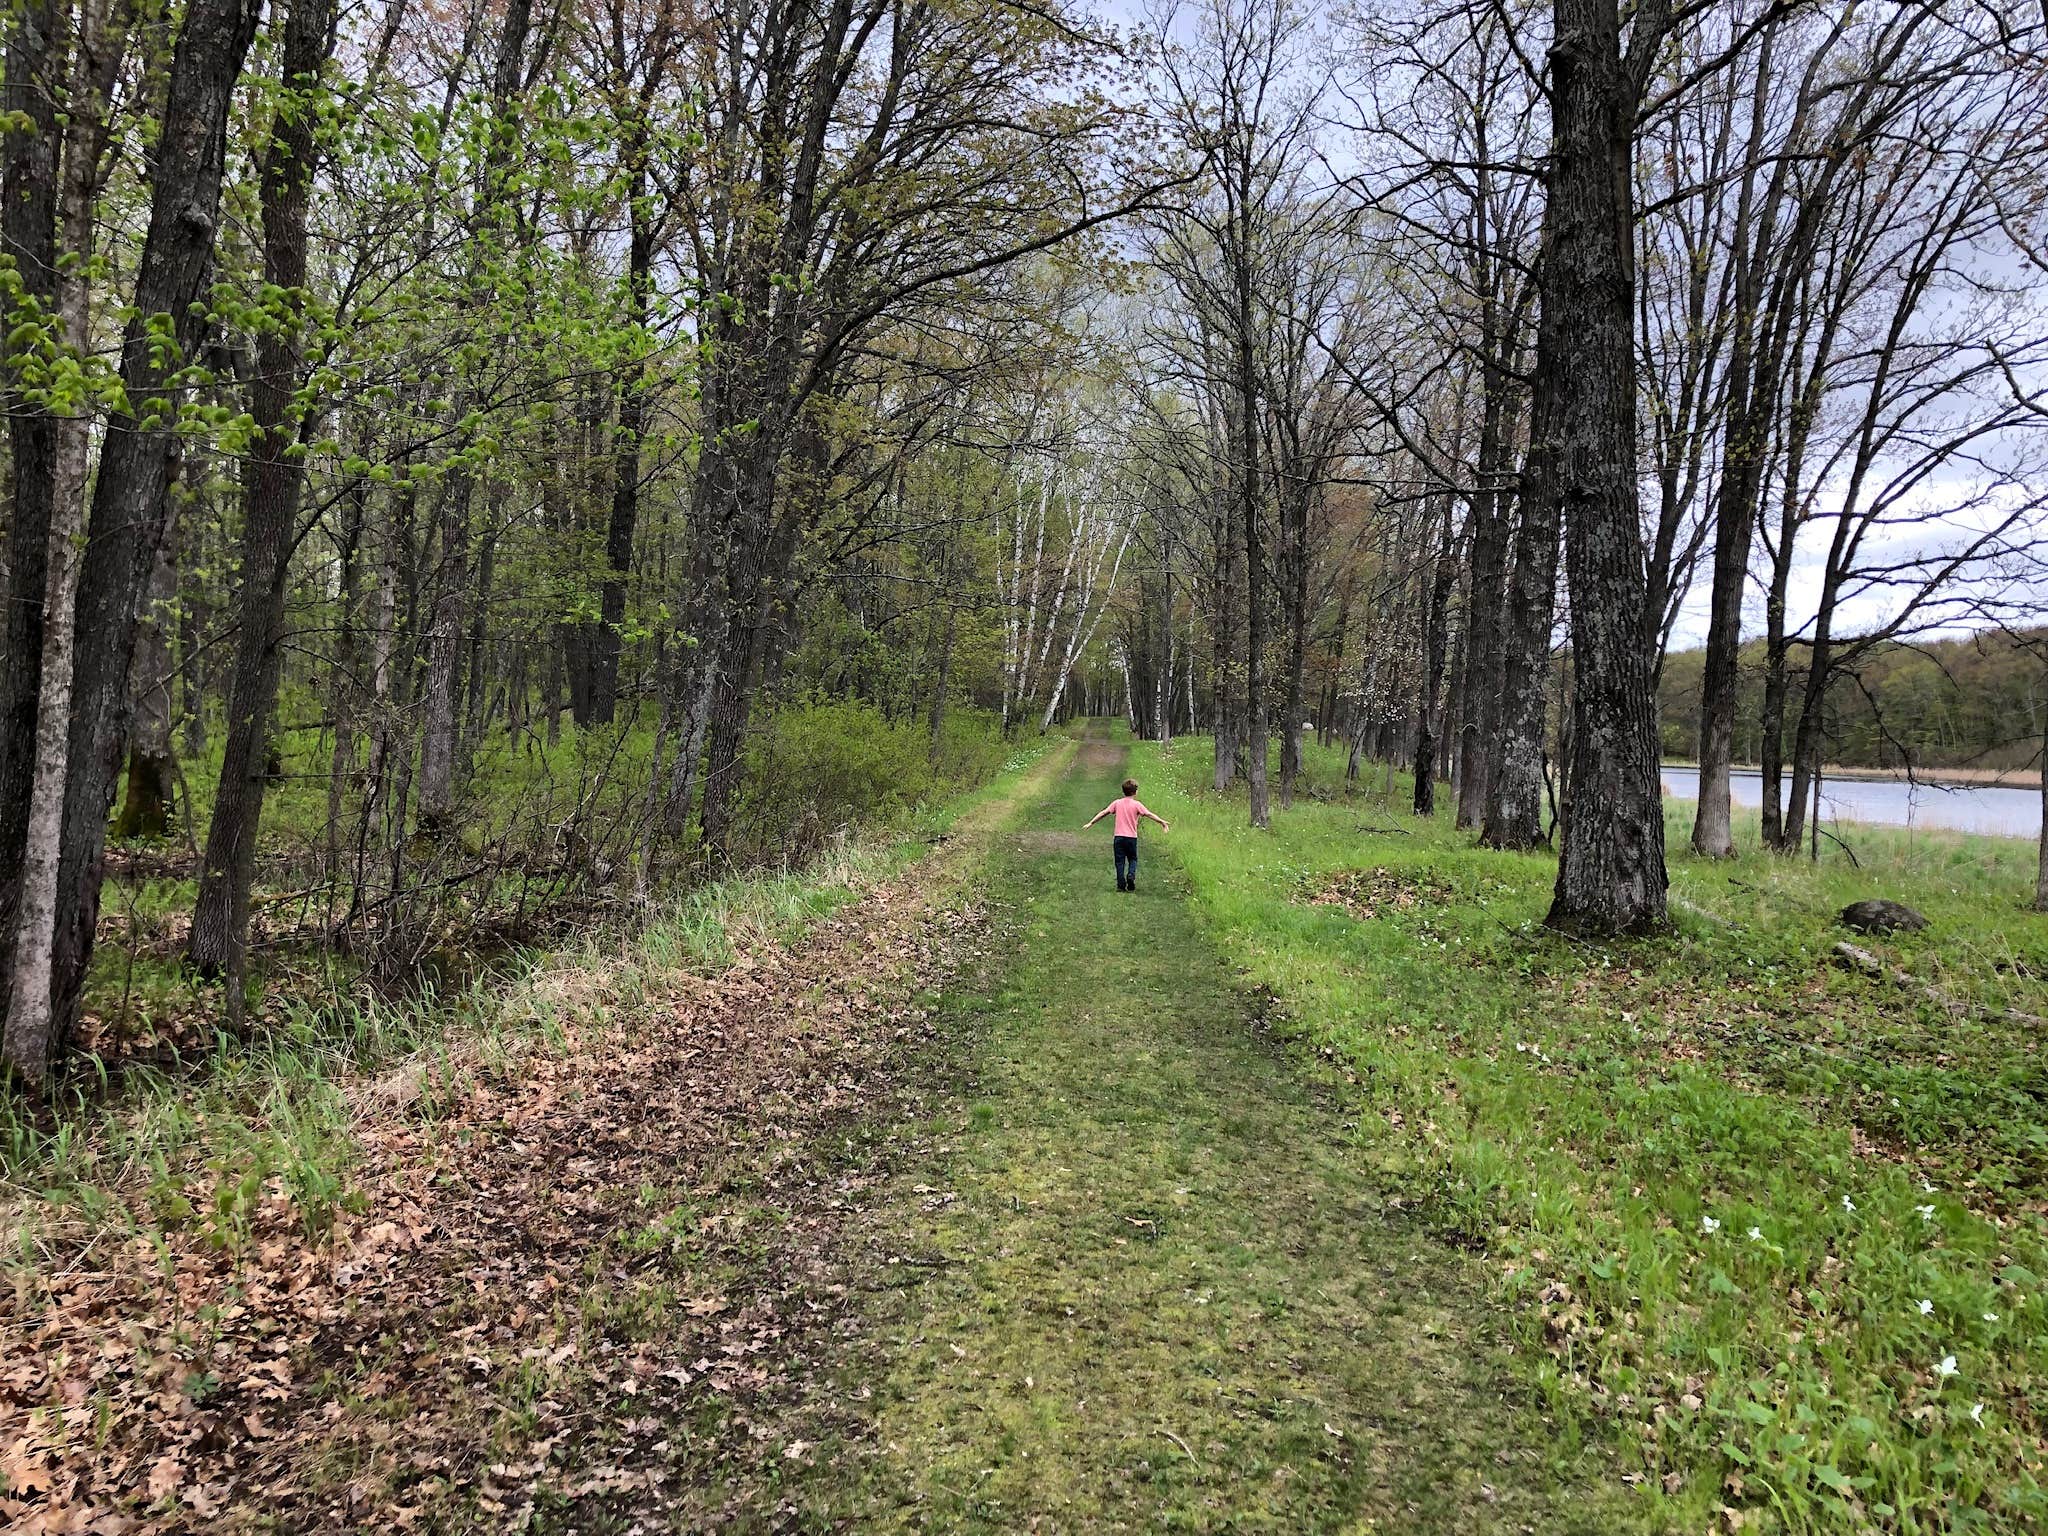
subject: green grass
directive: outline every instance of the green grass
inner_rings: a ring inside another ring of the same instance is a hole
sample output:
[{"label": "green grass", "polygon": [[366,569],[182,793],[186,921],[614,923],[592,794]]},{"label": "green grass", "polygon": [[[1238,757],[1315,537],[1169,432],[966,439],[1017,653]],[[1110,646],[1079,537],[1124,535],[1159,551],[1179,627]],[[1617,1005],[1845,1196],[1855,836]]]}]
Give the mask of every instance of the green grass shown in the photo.
[{"label": "green grass", "polygon": [[[942,836],[972,837],[957,877],[1003,905],[1004,949],[945,1001],[953,1053],[934,1115],[848,1255],[863,1335],[819,1378],[826,1428],[760,1448],[758,1474],[758,1523],[872,1530],[1150,1529],[1317,1531],[2015,1531],[2048,1525],[2041,1410],[2048,1369],[2048,1137],[2039,1029],[2006,1013],[2048,1014],[2048,920],[2027,912],[2033,849],[2001,840],[1863,830],[1821,861],[1685,856],[1685,807],[1670,807],[1675,932],[1661,940],[1597,947],[1543,933],[1553,859],[1492,854],[1393,801],[1345,792],[1337,755],[1311,752],[1312,794],[1253,834],[1240,797],[1207,794],[1208,742],[1132,748],[1128,762],[1173,833],[1148,835],[1141,892],[1112,890],[1103,828],[1077,833],[1124,773],[1124,749],[1058,740],[1021,746],[993,785],[838,847],[820,864],[688,893],[645,925],[389,1004],[327,985],[181,1072],[74,1082],[71,1102],[37,1117],[0,1098],[6,1264],[56,1269],[101,1241],[187,1227],[234,1247],[268,1181],[282,1181],[311,1238],[347,1203],[358,1096],[403,1075],[423,1117],[463,1079],[649,999],[676,968],[716,969],[757,938],[788,938]],[[1834,964],[1834,911],[1867,894],[1903,898],[1931,917],[1929,932],[1869,944],[1950,1002]],[[688,1191],[648,1187],[621,1253],[686,1244]],[[593,1271],[589,1303],[627,1332],[660,1331],[677,1299],[656,1287],[610,1290]],[[134,887],[137,923],[168,923],[190,892],[169,879]],[[157,984],[138,964],[130,998]]]},{"label": "green grass", "polygon": [[799,1529],[996,1531],[1615,1531],[1635,1524],[1598,1476],[1606,1464],[1548,1425],[1506,1369],[1474,1260],[1418,1228],[1399,1189],[1359,1162],[1339,1099],[1261,1036],[1256,1008],[1194,922],[1173,836],[1148,840],[1138,893],[1114,891],[1105,832],[1075,830],[1117,791],[1123,750],[1095,740],[998,849],[985,881],[1005,905],[998,967],[945,999],[956,1058],[921,1141],[886,1194],[862,1245],[860,1346],[840,1353],[813,1413],[853,1415],[859,1427],[821,1430],[803,1420],[760,1459],[755,1514],[794,1509]]},{"label": "green grass", "polygon": [[[2048,1173],[2040,1026],[1991,1017],[1990,1008],[2048,1014],[2048,920],[2027,912],[2032,847],[1998,840],[1862,831],[1851,839],[1863,867],[1752,856],[1722,865],[1673,852],[1674,934],[1614,947],[1568,942],[1539,929],[1556,869],[1549,855],[1503,856],[1406,812],[1405,778],[1391,803],[1344,793],[1336,754],[1311,755],[1320,788],[1260,834],[1245,829],[1243,798],[1209,794],[1206,740],[1133,754],[1149,803],[1169,816],[1203,929],[1254,984],[1271,989],[1291,1029],[1355,1079],[1362,1139],[1374,1164],[1424,1200],[1435,1227],[1481,1249],[1516,1318],[1524,1365],[1568,1423],[1605,1426],[1672,1523],[1701,1530],[1726,1506],[1750,1529],[1931,1531],[2033,1528],[2048,1518],[2039,1409],[2048,1368],[2048,1239],[2042,1216]],[[1927,933],[1866,944],[1967,1007],[1951,1007],[1832,963],[1835,911],[1867,894],[1908,900],[1933,920]],[[1682,851],[1688,807],[1671,806],[1671,848]]]}]

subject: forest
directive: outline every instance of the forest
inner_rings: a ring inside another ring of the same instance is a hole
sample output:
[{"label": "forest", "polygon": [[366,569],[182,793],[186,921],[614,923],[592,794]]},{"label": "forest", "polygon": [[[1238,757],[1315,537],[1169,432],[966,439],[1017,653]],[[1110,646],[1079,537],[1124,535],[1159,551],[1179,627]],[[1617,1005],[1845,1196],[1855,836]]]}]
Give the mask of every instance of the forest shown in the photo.
[{"label": "forest", "polygon": [[[417,1134],[365,1115],[445,1116],[462,1189],[530,1189],[499,1134],[538,1113],[562,1176],[519,1220],[701,1176],[738,1277],[739,1147],[856,1148],[837,1107],[909,1122],[913,1048],[973,1053],[932,1021],[996,953],[1099,1040],[990,991],[974,1005],[1038,1052],[989,1062],[990,1105],[1072,1107],[1100,1046],[1176,1063],[1204,1137],[1236,1136],[1188,1041],[1241,1074],[1281,1142],[1328,1128],[1222,1021],[1308,1035],[1430,1194],[1373,1209],[1427,1206],[1447,1247],[1417,1287],[1478,1295],[1460,1254],[1497,1250],[1539,1299],[1544,1413],[1699,1412],[1703,1381],[1815,1325],[1784,1274],[1673,1280],[1673,1232],[1717,1233],[1744,1178],[1811,1168],[1829,1218],[1878,1197],[1830,1136],[1883,1165],[1902,1222],[1911,1177],[1955,1174],[1957,1234],[2038,1258],[2041,1079],[2012,1032],[2038,1026],[2048,851],[1966,840],[1821,846],[1815,786],[1827,767],[1997,770],[2048,795],[2048,14],[2037,0],[1145,0],[8,0],[0,46],[0,586],[0,1113],[20,1320],[61,1333],[63,1274],[89,1288],[107,1210],[234,1291],[251,1255],[297,1254],[344,1315],[340,1236],[385,1224]],[[1719,1405],[1733,1444],[1650,1422],[1647,1495],[1686,1529],[2019,1529],[2042,1514],[2038,1429],[1982,1452],[1845,1427],[1820,1460],[1815,1412],[1886,1425],[1977,1357],[1905,1380],[1903,1332],[1856,1357],[1831,1408],[1811,1378]],[[33,1351],[0,1352],[0,1517],[92,1508],[180,1527],[259,1489],[287,1448],[203,1401],[222,1388],[179,1298],[150,1431],[102,1467],[81,1451],[83,1386]],[[1070,842],[1127,762],[1158,800],[1144,892],[1175,894],[1142,995],[1188,986],[1188,1037],[1122,1000],[1143,953],[1054,960],[1019,913],[1108,925]],[[1266,1165],[1228,1197],[1251,1223],[1386,1193],[1356,1167]],[[1844,899],[1904,894],[1939,918],[1933,937],[1847,942],[1830,927]],[[1188,1195],[1154,1150],[1113,1245],[1154,1244]],[[513,1065],[552,1051],[633,1113],[611,1123],[572,1089],[535,1111]],[[1755,1190],[1750,1238],[1832,1285],[1834,1228],[1774,1226]],[[1488,1098],[1504,1047],[1535,1072],[1569,1059],[1588,1098]],[[1994,1418],[2027,1399],[2033,1335],[1984,1345]],[[586,1274],[588,1325],[643,1257],[698,1252],[681,1226]],[[1698,1305],[1725,1330],[1667,1384],[1626,1339],[1687,1355],[1670,1319]],[[567,1215],[509,1259],[470,1210],[472,1276],[584,1241]],[[785,1335],[705,1283],[680,1330],[760,1324],[733,1360]],[[1132,1422],[1182,1477],[1220,1477],[1199,1434]],[[1607,1200],[1613,1260],[1538,1229]],[[299,1528],[377,1523],[311,1472]],[[1681,1115],[1630,1098],[1730,1052]],[[1587,1174],[1609,1111],[1650,1161]],[[541,1044],[450,1044],[511,1008]],[[837,1036],[814,1055],[780,1032],[824,999]],[[838,1221],[764,1174],[790,1234]],[[1865,1025],[1892,1033],[1899,1075],[1829,1034]],[[1918,1301],[1895,1268],[1835,1316]],[[1698,802],[1665,801],[1663,761],[1699,764]],[[1421,1393],[1490,1389],[1410,1359]],[[1761,812],[1737,810],[1735,768],[1761,770]],[[500,1342],[553,1315],[530,1288]],[[348,1348],[429,1325],[394,1310]],[[1266,1002],[1202,980],[1221,956]],[[1659,1138],[1697,1112],[1705,1152]],[[1301,1444],[1353,1452],[1334,1417]],[[1039,1486],[986,1529],[1056,1499]]]},{"label": "forest", "polygon": [[[1142,736],[1207,731],[1219,790],[1242,781],[1254,826],[1293,796],[1305,723],[1416,772],[1418,813],[1448,779],[1457,823],[1506,850],[1562,837],[1557,924],[1602,934],[1664,921],[1657,752],[1694,743],[1705,775],[1695,846],[1729,852],[1727,764],[1763,764],[1766,843],[1800,846],[1807,785],[1879,654],[1924,634],[2003,627],[2032,656],[2044,449],[2039,17],[1999,10],[1715,6],[1573,16],[1424,6],[1368,19],[1223,3],[1130,26],[1014,8],[479,4],[460,10],[203,0],[162,16],[95,0],[22,5],[7,37],[8,658],[0,735],[0,893],[12,1069],[34,1081],[62,1062],[89,987],[111,849],[140,848],[191,887],[181,960],[240,1016],[252,933],[401,973],[461,927],[478,943],[534,932],[562,911],[631,907],[714,871],[800,857],[852,816],[972,778],[989,745],[1085,710],[1125,712]],[[1693,682],[1657,692],[1673,626],[1699,613],[1708,639]],[[2039,718],[2002,724],[2001,761],[2030,758]],[[1594,40],[1587,72],[1559,71],[1559,30]],[[1616,154],[1636,167],[1627,187],[1574,181]],[[797,763],[789,737],[870,762]]]}]

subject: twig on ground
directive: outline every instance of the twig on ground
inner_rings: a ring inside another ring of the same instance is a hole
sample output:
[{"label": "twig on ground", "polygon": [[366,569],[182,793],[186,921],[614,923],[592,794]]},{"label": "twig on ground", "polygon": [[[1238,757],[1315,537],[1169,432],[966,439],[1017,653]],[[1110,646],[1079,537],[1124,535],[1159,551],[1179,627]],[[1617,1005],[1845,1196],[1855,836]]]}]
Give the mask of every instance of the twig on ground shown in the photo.
[{"label": "twig on ground", "polygon": [[1891,965],[1877,955],[1845,939],[1833,944],[1831,952],[1865,974],[1888,980],[1901,987],[1914,990],[1953,1013],[1978,1015],[2026,1025],[2048,1025],[2048,1019],[2016,1009],[2003,1009],[1959,998],[1930,983],[1924,982],[1902,969]]},{"label": "twig on ground", "polygon": [[1693,917],[1714,926],[1733,931],[1739,929],[1740,925],[1709,911],[1677,893],[1670,893],[1669,900],[1671,905]]},{"label": "twig on ground", "polygon": [[1534,947],[1538,942],[1538,937],[1501,919],[1488,914],[1496,925],[1513,940]]}]

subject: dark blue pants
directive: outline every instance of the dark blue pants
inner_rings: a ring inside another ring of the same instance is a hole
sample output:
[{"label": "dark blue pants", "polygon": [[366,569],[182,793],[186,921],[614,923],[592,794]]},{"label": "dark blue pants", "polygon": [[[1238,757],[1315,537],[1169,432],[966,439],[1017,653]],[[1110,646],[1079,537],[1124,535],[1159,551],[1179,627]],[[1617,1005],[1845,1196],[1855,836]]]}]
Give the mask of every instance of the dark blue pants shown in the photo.
[{"label": "dark blue pants", "polygon": [[1115,836],[1112,841],[1119,889],[1134,888],[1138,865],[1138,838],[1134,837]]}]

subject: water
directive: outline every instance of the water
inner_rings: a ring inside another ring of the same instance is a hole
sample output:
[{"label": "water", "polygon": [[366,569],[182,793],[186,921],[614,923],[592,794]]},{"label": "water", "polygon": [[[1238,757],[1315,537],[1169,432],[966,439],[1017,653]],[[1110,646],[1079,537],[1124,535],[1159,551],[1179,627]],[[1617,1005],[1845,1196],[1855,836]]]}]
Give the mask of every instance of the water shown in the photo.
[{"label": "water", "polygon": [[[1843,778],[1823,781],[1821,796],[1824,820],[1943,829],[1986,835],[2035,838],[2041,833],[2042,801],[2038,787],[1961,786]],[[1680,799],[1697,799],[1698,771],[1694,767],[1664,766],[1660,775],[1666,795]],[[1737,769],[1732,776],[1732,797],[1738,807],[1760,807],[1763,789],[1759,773]]]}]

